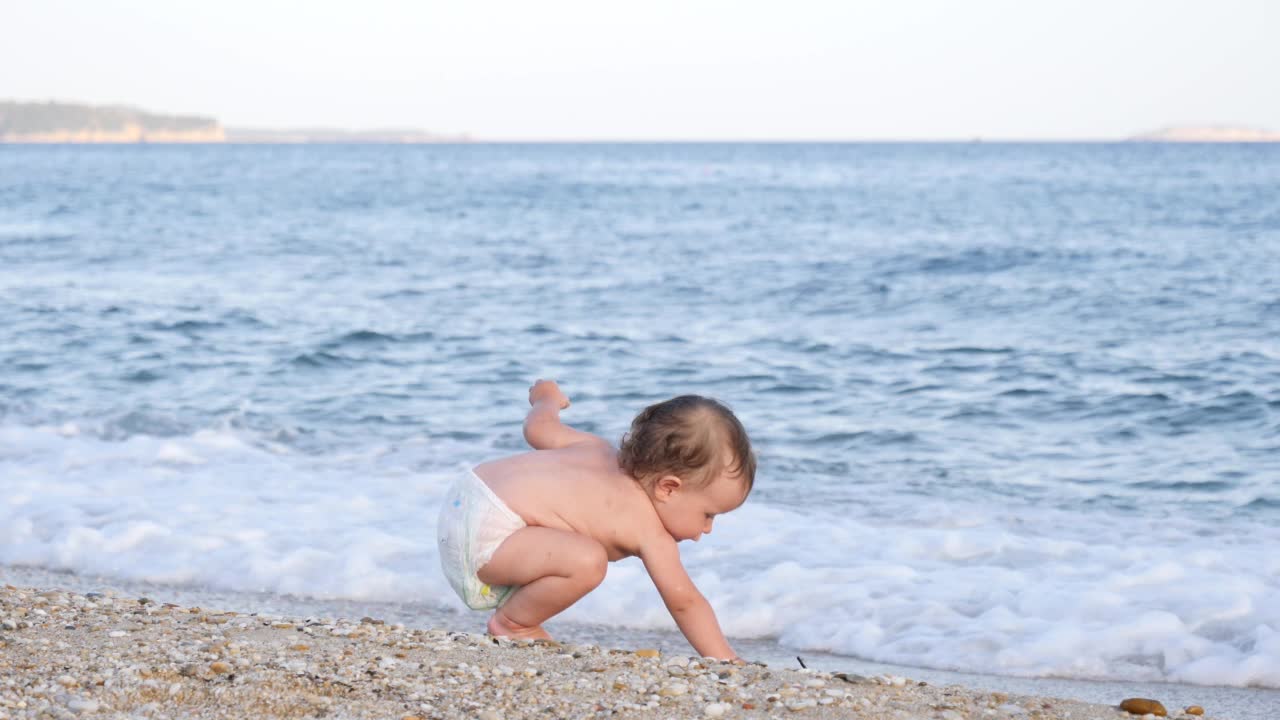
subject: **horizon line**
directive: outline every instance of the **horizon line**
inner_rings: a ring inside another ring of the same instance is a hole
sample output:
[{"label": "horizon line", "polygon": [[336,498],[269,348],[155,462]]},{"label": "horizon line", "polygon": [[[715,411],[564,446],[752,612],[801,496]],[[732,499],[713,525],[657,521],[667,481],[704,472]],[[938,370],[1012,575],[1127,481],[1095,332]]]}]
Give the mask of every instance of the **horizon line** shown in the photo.
[{"label": "horizon line", "polygon": [[0,146],[79,145],[277,145],[281,146],[296,145],[489,145],[517,144],[536,145],[842,145],[903,145],[907,144],[970,145],[993,144],[1013,145],[1020,144],[1123,144],[1230,145],[1235,144],[1258,145],[1275,144],[1277,140],[1229,140],[1153,138],[1138,136],[1125,137],[965,138],[664,138],[537,138],[447,137],[434,140],[412,141],[378,140],[281,140],[165,141],[43,141],[0,139]]}]

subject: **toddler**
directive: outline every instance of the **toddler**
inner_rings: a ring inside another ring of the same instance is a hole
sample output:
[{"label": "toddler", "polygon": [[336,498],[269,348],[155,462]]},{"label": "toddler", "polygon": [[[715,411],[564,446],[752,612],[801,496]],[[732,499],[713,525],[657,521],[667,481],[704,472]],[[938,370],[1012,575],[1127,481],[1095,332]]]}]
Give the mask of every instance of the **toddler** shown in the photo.
[{"label": "toddler", "polygon": [[481,464],[455,481],[439,513],[438,536],[442,565],[452,587],[471,609],[495,609],[487,628],[493,636],[550,639],[541,624],[576,602],[604,579],[608,562],[638,555],[671,614],[690,643],[700,656],[736,660],[709,603],[693,584],[680,559],[677,543],[710,533],[716,516],[739,508],[752,488],[756,461],[743,426],[729,409],[712,399],[687,394],[646,408],[636,417],[617,450],[602,438],[564,425],[558,414],[571,404],[554,381],[538,380],[529,391],[531,408],[524,423],[524,436],[534,451]]}]

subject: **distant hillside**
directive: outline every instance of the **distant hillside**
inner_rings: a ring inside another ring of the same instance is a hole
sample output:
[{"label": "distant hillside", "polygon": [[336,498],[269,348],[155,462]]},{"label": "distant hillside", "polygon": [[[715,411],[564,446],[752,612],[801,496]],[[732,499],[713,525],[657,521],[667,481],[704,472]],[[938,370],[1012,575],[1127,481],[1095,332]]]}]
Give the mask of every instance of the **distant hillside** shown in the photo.
[{"label": "distant hillside", "polygon": [[185,142],[225,142],[225,131],[215,118],[196,116],[161,115],[126,106],[93,106],[73,103],[0,101],[0,142],[35,143],[81,142],[90,143]]},{"label": "distant hillside", "polygon": [[162,115],[127,106],[95,106],[77,103],[0,101],[0,143],[270,143],[430,143],[467,141],[466,136],[446,136],[412,129],[350,130],[316,128],[298,129],[225,129],[215,117]]},{"label": "distant hillside", "polygon": [[1261,129],[1235,126],[1182,126],[1166,128],[1130,138],[1135,141],[1156,142],[1280,142],[1280,133]]}]

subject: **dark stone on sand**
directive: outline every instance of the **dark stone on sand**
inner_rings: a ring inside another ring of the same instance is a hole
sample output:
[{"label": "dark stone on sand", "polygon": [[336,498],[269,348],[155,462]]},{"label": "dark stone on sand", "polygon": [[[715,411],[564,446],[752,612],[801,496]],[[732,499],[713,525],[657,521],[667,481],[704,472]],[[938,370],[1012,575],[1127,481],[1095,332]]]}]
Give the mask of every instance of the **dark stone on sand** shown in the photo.
[{"label": "dark stone on sand", "polygon": [[1164,706],[1159,702],[1155,700],[1142,698],[1131,698],[1123,700],[1120,704],[1120,709],[1132,714],[1141,715],[1150,714],[1161,717],[1167,717],[1167,712]]}]

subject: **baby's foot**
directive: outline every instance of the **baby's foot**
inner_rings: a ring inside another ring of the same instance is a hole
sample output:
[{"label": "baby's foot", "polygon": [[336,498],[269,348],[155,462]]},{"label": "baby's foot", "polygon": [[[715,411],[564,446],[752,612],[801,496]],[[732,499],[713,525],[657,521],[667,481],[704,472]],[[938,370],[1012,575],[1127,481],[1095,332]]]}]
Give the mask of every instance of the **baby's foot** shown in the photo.
[{"label": "baby's foot", "polygon": [[487,629],[490,635],[497,637],[508,637],[522,639],[535,639],[552,640],[551,636],[539,625],[533,626],[524,626],[512,621],[503,615],[500,610],[495,612],[488,622]]}]

